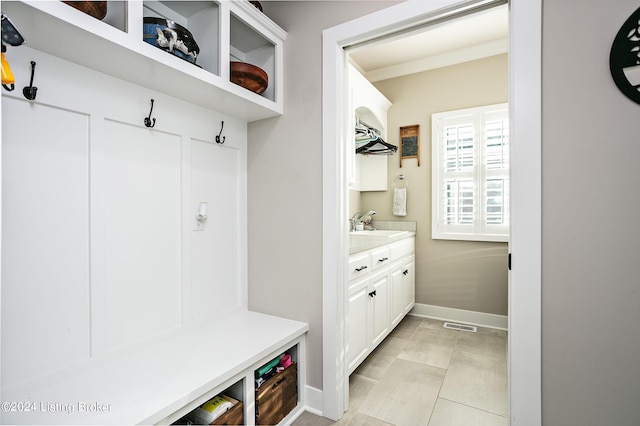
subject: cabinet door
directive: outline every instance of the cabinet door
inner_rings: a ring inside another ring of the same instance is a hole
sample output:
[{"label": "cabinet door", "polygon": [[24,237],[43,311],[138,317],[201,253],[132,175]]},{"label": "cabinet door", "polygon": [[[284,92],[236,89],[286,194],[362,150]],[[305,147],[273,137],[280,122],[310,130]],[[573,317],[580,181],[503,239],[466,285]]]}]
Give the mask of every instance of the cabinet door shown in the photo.
[{"label": "cabinet door", "polygon": [[359,191],[386,191],[388,188],[388,160],[386,155],[363,155],[356,155],[358,164],[359,174]]},{"label": "cabinet door", "polygon": [[370,339],[368,330],[370,306],[369,285],[370,280],[367,279],[352,287],[348,300],[348,317],[347,356],[350,375],[364,359],[368,353]]},{"label": "cabinet door", "polygon": [[407,260],[403,262],[402,279],[402,283],[404,299],[404,305],[403,309],[406,314],[411,310],[415,303],[415,260],[414,256],[410,256]]},{"label": "cabinet door", "polygon": [[405,271],[403,263],[398,263],[391,267],[390,297],[391,299],[390,307],[391,327],[395,327],[404,316],[404,309],[406,305],[405,287],[403,285],[403,272]]},{"label": "cabinet door", "polygon": [[385,338],[389,330],[389,275],[386,270],[383,273],[373,278],[371,284],[369,294],[372,313],[371,317],[372,337],[372,343],[371,348],[375,347]]}]

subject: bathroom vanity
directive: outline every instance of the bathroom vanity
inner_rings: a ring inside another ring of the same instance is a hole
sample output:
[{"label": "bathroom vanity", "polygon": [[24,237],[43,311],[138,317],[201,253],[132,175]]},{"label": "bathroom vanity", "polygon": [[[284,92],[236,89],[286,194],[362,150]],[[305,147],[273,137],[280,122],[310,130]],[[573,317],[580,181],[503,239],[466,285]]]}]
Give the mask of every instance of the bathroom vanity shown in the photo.
[{"label": "bathroom vanity", "polygon": [[349,279],[348,284],[347,333],[347,349],[348,371],[350,375],[399,323],[415,304],[415,232],[405,231],[359,231],[350,233],[350,246],[348,268]]}]

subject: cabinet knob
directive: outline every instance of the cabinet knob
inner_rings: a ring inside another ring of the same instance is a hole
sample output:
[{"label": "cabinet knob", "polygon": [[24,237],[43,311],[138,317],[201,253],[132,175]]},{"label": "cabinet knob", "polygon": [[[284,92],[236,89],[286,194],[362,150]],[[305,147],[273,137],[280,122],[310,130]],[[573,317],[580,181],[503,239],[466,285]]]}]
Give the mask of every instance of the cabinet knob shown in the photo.
[{"label": "cabinet knob", "polygon": [[404,271],[403,270],[403,275],[407,275],[409,273],[408,269]]},{"label": "cabinet knob", "polygon": [[363,266],[362,266],[359,268],[354,268],[356,269],[354,270],[359,272],[365,269],[367,269],[367,266],[365,265]]},{"label": "cabinet knob", "polygon": [[388,260],[388,257],[384,257],[384,258],[378,260],[378,262],[383,262]]},{"label": "cabinet knob", "polygon": [[372,297],[376,296],[377,292],[376,294],[376,290],[373,291],[369,293],[368,293],[370,297]]}]

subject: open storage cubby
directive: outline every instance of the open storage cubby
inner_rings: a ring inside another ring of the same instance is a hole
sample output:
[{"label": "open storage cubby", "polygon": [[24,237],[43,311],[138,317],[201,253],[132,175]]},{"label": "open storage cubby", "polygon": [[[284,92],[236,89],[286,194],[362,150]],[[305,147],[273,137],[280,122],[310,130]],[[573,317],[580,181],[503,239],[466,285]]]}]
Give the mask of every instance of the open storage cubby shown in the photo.
[{"label": "open storage cubby", "polygon": [[[218,392],[214,392],[204,397],[205,401],[188,413],[172,424],[177,425],[245,425],[244,414],[244,380],[240,380],[222,391]],[[214,417],[210,412],[213,405],[220,405],[220,401],[217,397],[223,397],[225,401],[231,402],[233,405]]]},{"label": "open storage cubby", "polygon": [[[298,372],[297,364],[298,360],[298,351],[297,346],[293,346],[257,369],[255,373],[255,421],[257,425],[269,425],[278,424],[297,407],[299,397]],[[285,366],[284,370],[279,370],[279,366]]]},{"label": "open storage cubby", "polygon": [[[161,1],[155,0],[133,1],[107,1],[107,14],[101,21],[59,1],[24,1],[2,2],[2,10],[13,22],[32,48],[115,77],[250,122],[283,114],[283,85],[282,80],[283,46],[287,34],[263,13],[247,1]],[[172,20],[190,31],[200,50],[195,64],[160,49],[144,41],[144,17],[157,17]],[[250,63],[263,69],[268,75],[269,84],[266,91],[260,95],[230,82],[229,63],[233,60]],[[12,47],[6,54],[10,61],[11,50],[21,47]]]},{"label": "open storage cubby", "polygon": [[230,18],[230,61],[235,61],[244,62],[259,67],[267,73],[269,81],[266,91],[261,95],[271,100],[275,100],[275,87],[277,83],[275,77],[276,68],[275,65],[276,45],[268,39],[256,31],[232,12]]},{"label": "open storage cubby", "polygon": [[127,2],[122,0],[117,0],[113,1],[107,1],[107,13],[105,18],[101,21],[121,31],[126,32],[127,30]]},{"label": "open storage cubby", "polygon": [[216,2],[208,1],[143,1],[143,17],[154,17],[167,19],[175,22],[190,31],[200,50],[195,63],[200,67],[213,74],[220,75],[219,66],[220,24],[220,13],[219,6]]}]

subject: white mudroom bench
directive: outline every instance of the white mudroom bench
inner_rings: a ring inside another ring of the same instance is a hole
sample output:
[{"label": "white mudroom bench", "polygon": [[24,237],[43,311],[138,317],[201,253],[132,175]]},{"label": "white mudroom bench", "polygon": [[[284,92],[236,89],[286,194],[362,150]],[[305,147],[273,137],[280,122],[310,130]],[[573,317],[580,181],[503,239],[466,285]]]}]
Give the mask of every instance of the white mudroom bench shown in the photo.
[{"label": "white mudroom bench", "polygon": [[153,342],[123,354],[105,358],[84,369],[80,368],[64,377],[51,377],[34,391],[35,386],[26,386],[32,390],[26,393],[18,391],[3,394],[3,402],[11,401],[14,406],[3,407],[2,423],[12,424],[170,424],[213,397],[229,388],[235,388],[236,395],[243,399],[245,424],[254,424],[254,370],[285,351],[294,352],[292,357],[298,364],[298,405],[284,421],[299,415],[304,406],[303,400],[306,371],[305,364],[305,334],[308,329],[308,324],[245,310],[240,310],[182,334]]}]

